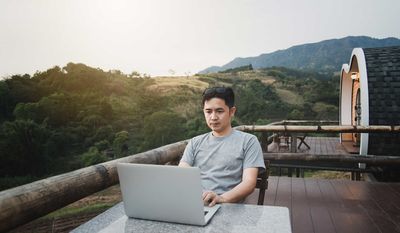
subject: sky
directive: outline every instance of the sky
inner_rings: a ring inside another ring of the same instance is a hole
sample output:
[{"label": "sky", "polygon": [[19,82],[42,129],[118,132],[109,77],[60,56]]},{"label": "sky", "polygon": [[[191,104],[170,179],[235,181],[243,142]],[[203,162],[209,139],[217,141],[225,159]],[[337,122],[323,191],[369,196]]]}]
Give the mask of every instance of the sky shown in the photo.
[{"label": "sky", "polygon": [[57,65],[63,68],[68,62],[79,63],[105,70],[119,70],[127,74],[134,71],[153,76],[194,74],[210,66],[216,65],[221,66],[238,57],[256,56],[301,44],[318,42],[323,40],[363,35],[377,38],[400,37],[400,0],[204,0],[0,0],[0,79],[16,74],[33,74],[38,71],[44,71]]}]

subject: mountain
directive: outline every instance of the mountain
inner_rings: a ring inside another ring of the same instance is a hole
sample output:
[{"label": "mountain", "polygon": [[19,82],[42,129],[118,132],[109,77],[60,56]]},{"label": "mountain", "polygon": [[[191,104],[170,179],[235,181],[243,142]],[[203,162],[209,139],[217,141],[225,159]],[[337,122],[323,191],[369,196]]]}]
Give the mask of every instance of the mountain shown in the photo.
[{"label": "mountain", "polygon": [[251,64],[254,69],[278,66],[306,70],[315,70],[323,73],[328,72],[340,71],[342,64],[348,63],[353,49],[359,47],[365,48],[374,47],[400,46],[400,40],[392,37],[383,39],[378,39],[365,36],[350,36],[344,38],[327,40],[319,42],[294,46],[284,50],[279,50],[271,53],[263,54],[255,57],[237,58],[222,66],[213,66],[205,69],[199,72],[201,74],[217,72],[226,70]]}]

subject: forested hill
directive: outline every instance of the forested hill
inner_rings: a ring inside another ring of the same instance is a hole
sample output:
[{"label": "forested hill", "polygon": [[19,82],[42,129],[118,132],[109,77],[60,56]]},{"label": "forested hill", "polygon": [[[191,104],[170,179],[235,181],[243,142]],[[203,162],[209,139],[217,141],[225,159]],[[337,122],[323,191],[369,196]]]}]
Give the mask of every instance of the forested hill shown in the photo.
[{"label": "forested hill", "polygon": [[325,73],[340,71],[342,64],[348,63],[353,49],[359,47],[364,48],[373,47],[400,46],[400,40],[396,38],[377,39],[364,36],[355,36],[339,39],[334,39],[322,41],[317,43],[313,43],[294,46],[287,49],[260,55],[255,57],[237,58],[222,66],[212,66],[198,73],[203,73],[217,72],[251,64],[256,69],[276,66],[280,66],[297,69],[306,70],[314,70]]},{"label": "forested hill", "polygon": [[237,113],[233,124],[263,124],[284,119],[338,119],[338,77],[325,76],[315,73],[277,67],[265,69],[253,70],[247,67],[226,72],[186,77],[161,77],[157,78],[141,77],[134,73],[127,75],[119,71],[106,71],[81,64],[68,63],[65,67],[55,67],[32,75],[16,75],[0,81],[0,190],[27,182],[116,158],[133,154],[195,136],[208,131],[204,119],[201,107],[201,94],[205,87],[219,85],[232,86],[236,94]]}]

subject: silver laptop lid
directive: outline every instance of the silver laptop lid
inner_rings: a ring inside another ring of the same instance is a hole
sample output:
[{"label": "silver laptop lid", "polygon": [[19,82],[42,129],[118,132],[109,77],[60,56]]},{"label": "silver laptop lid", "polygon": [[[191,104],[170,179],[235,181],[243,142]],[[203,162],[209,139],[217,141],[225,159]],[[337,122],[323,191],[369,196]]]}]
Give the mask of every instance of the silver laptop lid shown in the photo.
[{"label": "silver laptop lid", "polygon": [[194,167],[186,168],[173,166],[121,163],[117,165],[125,211],[126,215],[130,217],[152,220],[198,225],[206,225],[203,208],[202,193],[202,188],[200,178],[200,170]]}]

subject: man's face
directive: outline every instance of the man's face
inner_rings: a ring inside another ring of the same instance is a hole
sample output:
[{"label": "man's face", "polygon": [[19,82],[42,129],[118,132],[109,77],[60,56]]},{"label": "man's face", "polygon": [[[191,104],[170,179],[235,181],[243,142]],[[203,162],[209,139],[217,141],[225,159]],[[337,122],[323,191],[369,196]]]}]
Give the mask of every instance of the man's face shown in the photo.
[{"label": "man's face", "polygon": [[230,132],[231,124],[231,119],[234,115],[236,108],[234,107],[230,108],[226,105],[224,100],[219,98],[212,98],[212,99],[205,101],[203,110],[207,124],[210,128],[216,135],[214,136],[223,136]]}]

